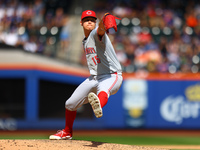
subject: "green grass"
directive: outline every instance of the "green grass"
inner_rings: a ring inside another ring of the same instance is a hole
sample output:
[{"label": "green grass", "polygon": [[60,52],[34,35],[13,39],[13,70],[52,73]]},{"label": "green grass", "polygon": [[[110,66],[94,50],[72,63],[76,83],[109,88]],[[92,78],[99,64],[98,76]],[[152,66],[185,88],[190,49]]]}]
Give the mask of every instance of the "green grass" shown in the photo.
[{"label": "green grass", "polygon": [[[75,136],[74,135],[73,140],[78,140],[93,141],[97,142],[114,143],[122,144],[135,145],[200,145],[200,137],[177,137],[179,136],[173,137],[145,137],[127,136],[120,136],[122,137],[116,136],[100,136],[102,137],[94,136]],[[0,139],[48,139],[48,136],[44,135],[44,136],[6,136],[1,136],[0,134]]]},{"label": "green grass", "polygon": [[135,145],[200,145],[200,137],[129,137],[125,136],[119,137],[110,136],[108,137],[74,137],[75,140],[83,140],[99,142],[114,143],[122,144]]},{"label": "green grass", "polygon": [[48,139],[48,136],[24,136],[26,135],[19,136],[21,135],[13,136],[9,135],[3,136],[0,135],[0,140],[3,139]]}]

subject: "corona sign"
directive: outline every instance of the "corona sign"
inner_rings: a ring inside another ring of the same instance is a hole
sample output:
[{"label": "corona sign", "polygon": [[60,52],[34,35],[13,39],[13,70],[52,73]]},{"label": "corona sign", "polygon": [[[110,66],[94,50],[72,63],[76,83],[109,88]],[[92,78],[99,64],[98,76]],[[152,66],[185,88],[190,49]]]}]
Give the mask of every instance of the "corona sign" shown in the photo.
[{"label": "corona sign", "polygon": [[148,105],[149,103],[147,110],[147,127],[166,128],[200,128],[200,83],[197,81],[149,81],[148,88]]}]

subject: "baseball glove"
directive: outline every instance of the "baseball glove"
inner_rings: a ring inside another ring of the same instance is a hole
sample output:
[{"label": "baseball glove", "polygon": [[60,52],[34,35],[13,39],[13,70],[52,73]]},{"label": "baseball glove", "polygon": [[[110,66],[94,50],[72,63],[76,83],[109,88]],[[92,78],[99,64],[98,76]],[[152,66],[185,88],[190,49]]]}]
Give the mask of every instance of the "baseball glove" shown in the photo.
[{"label": "baseball glove", "polygon": [[118,18],[114,16],[109,13],[106,13],[103,18],[103,21],[104,27],[107,33],[109,33],[109,29],[112,28],[114,28],[115,32],[117,32],[117,26],[115,18],[116,19],[121,20],[121,18]]}]

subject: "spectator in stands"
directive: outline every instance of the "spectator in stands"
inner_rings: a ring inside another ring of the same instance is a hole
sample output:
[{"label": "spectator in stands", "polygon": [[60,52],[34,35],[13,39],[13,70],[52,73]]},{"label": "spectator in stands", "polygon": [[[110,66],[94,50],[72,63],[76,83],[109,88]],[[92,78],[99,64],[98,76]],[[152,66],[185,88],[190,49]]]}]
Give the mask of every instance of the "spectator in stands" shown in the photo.
[{"label": "spectator in stands", "polygon": [[[103,16],[102,12],[108,11],[122,18],[122,19],[118,26],[118,33],[111,35],[113,44],[116,48],[116,53],[125,72],[130,72],[137,71],[141,69],[146,69],[147,71],[170,72],[170,67],[175,69],[171,73],[179,72],[200,72],[200,66],[200,2],[192,0],[182,2],[181,0],[177,0],[178,4],[171,1],[152,1],[145,2],[141,1],[125,1],[125,0],[118,3],[116,2],[111,6],[112,0],[107,3],[99,2],[95,5],[98,16]],[[61,4],[61,1],[51,1],[37,0],[33,1],[11,0],[7,1],[3,0],[0,3],[0,42],[10,45],[23,47],[27,50],[36,53],[40,53],[49,56],[58,57],[64,59],[69,47],[70,41],[70,31],[72,27],[68,26],[69,18],[70,18]],[[152,61],[151,59],[147,61],[146,57],[150,55],[149,50],[157,56],[161,56],[162,61],[156,62]],[[30,50],[30,40],[32,44],[35,43],[37,48]],[[192,67],[196,68],[195,71],[192,71]],[[54,31],[52,35],[51,29]],[[143,34],[145,30],[147,34]],[[124,19],[126,23],[129,24],[124,24]],[[32,38],[33,36],[38,38]]]}]

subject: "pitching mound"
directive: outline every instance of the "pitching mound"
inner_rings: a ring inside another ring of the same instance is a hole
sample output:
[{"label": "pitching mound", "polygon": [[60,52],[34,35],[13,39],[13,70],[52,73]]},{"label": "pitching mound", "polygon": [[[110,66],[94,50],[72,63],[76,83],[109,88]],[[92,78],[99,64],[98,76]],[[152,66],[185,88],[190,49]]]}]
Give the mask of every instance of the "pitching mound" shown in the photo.
[{"label": "pitching mound", "polygon": [[119,144],[115,144],[98,142],[85,141],[75,140],[32,140],[0,140],[0,149],[7,150],[67,150],[98,150],[96,149],[101,150],[165,150],[165,149],[150,147],[136,146]]}]

